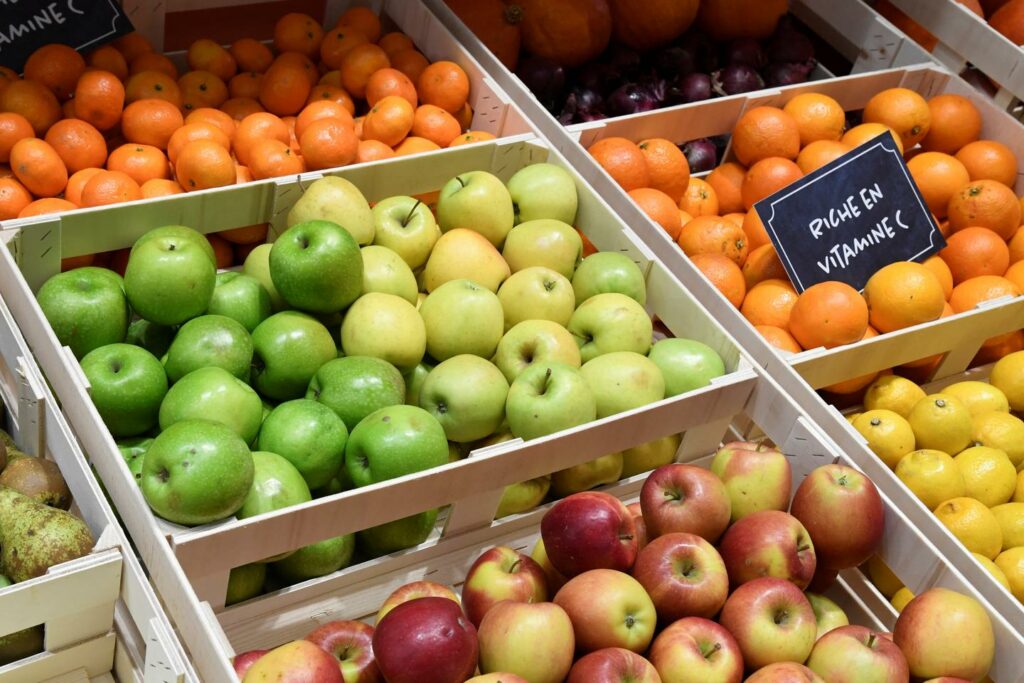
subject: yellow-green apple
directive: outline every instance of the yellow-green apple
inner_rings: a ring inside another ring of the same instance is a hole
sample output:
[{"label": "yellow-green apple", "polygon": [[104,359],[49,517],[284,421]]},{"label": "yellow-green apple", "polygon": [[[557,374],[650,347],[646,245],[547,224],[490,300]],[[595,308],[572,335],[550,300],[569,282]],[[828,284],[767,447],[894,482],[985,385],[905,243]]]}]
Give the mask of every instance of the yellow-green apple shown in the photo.
[{"label": "yellow-green apple", "polygon": [[350,432],[366,415],[386,406],[401,404],[405,401],[406,391],[405,382],[400,372],[391,364],[381,359],[367,356],[348,356],[331,360],[319,368],[310,383],[305,398],[316,400],[333,410],[342,420]]},{"label": "yellow-green apple", "polygon": [[[516,377],[508,390],[505,408],[510,431],[513,436],[527,440],[540,437],[587,423],[596,418],[596,400],[589,386],[577,368],[560,362],[539,361],[531,364]],[[616,453],[617,459],[613,481],[618,481],[618,473],[621,469],[621,455]],[[566,491],[556,473],[553,483],[557,491]],[[598,468],[603,475],[610,474],[606,471],[608,463],[603,463],[606,467]],[[458,391],[464,392],[469,391],[460,385]]]},{"label": "yellow-green apple", "polygon": [[[123,342],[127,334],[130,312],[124,290],[123,279],[114,271],[96,267],[83,267],[55,275],[48,279],[38,291],[37,300],[39,305],[61,344],[70,347],[76,358],[80,359],[92,350],[108,344]],[[572,299],[571,287],[568,295]],[[570,302],[570,313],[574,306]]]},{"label": "yellow-green apple", "polygon": [[297,399],[280,404],[274,408],[264,421],[259,433],[258,443],[259,449],[280,455],[292,463],[306,481],[311,490],[327,485],[342,466],[349,434],[344,422],[329,407],[310,399]]},{"label": "yellow-green apple", "polygon": [[924,683],[973,683],[966,679],[961,678],[957,677],[941,676],[924,681]]},{"label": "yellow-green apple", "polygon": [[641,305],[646,304],[646,283],[644,274],[636,263],[623,253],[609,251],[592,254],[584,259],[579,265],[572,278],[572,282],[577,306],[594,296],[604,293],[619,293],[631,298]]},{"label": "yellow-green apple", "polygon": [[293,206],[287,217],[288,227],[310,220],[324,220],[334,222],[344,227],[360,245],[371,244],[374,240],[374,217],[367,201],[357,187],[346,179],[334,176],[326,176],[313,182]]},{"label": "yellow-green apple", "polygon": [[253,352],[252,384],[263,396],[275,400],[286,400],[304,396],[311,379],[319,367],[338,355],[333,337],[324,325],[311,316],[297,311],[282,311],[267,318],[252,332]]},{"label": "yellow-green apple", "polygon": [[735,587],[760,577],[774,577],[790,581],[801,589],[805,589],[814,575],[816,566],[815,547],[807,531],[798,519],[784,512],[773,510],[765,510],[748,515],[728,528],[721,541],[719,549],[728,571],[731,584]]},{"label": "yellow-green apple", "polygon": [[457,603],[442,597],[424,597],[401,604],[390,611],[375,627],[372,642],[372,649],[381,673],[388,683],[452,683],[464,681],[476,672],[479,650],[476,628],[469,621]]},{"label": "yellow-green apple", "polygon": [[735,522],[748,514],[762,510],[788,510],[793,476],[787,457],[776,449],[760,444],[745,442],[733,442],[725,445],[717,451],[710,466],[711,471],[724,483],[731,501],[731,521]]},{"label": "yellow-green apple", "polygon": [[344,683],[380,683],[381,679],[372,648],[373,626],[357,621],[330,621],[308,634],[305,639],[319,647],[338,660]]},{"label": "yellow-green apple", "polygon": [[433,366],[425,362],[421,362],[412,369],[403,374],[406,386],[405,403],[411,405],[418,405],[420,391],[425,380]]},{"label": "yellow-green apple", "polygon": [[283,310],[287,304],[277,291],[270,274],[269,259],[273,244],[269,243],[259,245],[248,254],[243,264],[242,273],[259,281],[270,297],[272,310],[277,311]]},{"label": "yellow-green apple", "polygon": [[583,492],[571,495],[559,501],[546,512],[541,522],[541,535],[551,564],[566,577],[572,577],[592,569],[604,568],[628,571],[633,565],[637,552],[636,530],[630,513],[618,498],[603,492]]},{"label": "yellow-green apple", "polygon": [[207,310],[208,314],[225,316],[236,320],[250,333],[272,313],[270,294],[257,279],[236,271],[226,271],[217,273],[215,287]]},{"label": "yellow-green apple", "polygon": [[746,679],[745,683],[826,683],[825,679],[823,679],[804,665],[794,662],[775,662],[759,669]]},{"label": "yellow-green apple", "polygon": [[864,562],[878,550],[883,537],[885,512],[882,500],[873,482],[857,470],[840,464],[830,464],[816,468],[802,481],[793,497],[790,512],[803,523],[813,542],[818,563],[829,569],[840,570],[856,566]]},{"label": "yellow-green apple", "polygon": [[283,645],[270,651],[255,662],[242,679],[243,683],[345,683],[336,659],[313,643],[303,640],[298,640]]},{"label": "yellow-green apple", "polygon": [[479,665],[481,673],[508,672],[534,683],[562,683],[571,669],[576,641],[572,622],[564,609],[551,602],[531,603],[511,601],[502,601],[491,608],[485,615],[479,627],[480,657]]},{"label": "yellow-green apple", "polygon": [[480,356],[468,354],[460,354],[448,358],[431,370],[420,389],[419,406],[436,418],[443,428],[448,440],[458,443],[468,443],[491,435],[498,429],[505,417],[505,405],[509,390],[508,382],[497,367]]},{"label": "yellow-green apple", "polygon": [[188,373],[170,388],[160,405],[159,418],[160,428],[165,429],[174,423],[189,419],[209,419],[227,426],[237,433],[247,444],[253,444],[262,424],[262,402],[259,396],[249,385],[220,367],[203,367]]},{"label": "yellow-green apple", "polygon": [[832,630],[850,624],[847,615],[834,601],[822,595],[807,591],[805,594],[813,609],[817,625],[817,638],[819,639],[824,635]]},{"label": "yellow-green apple", "polygon": [[434,245],[441,236],[441,232],[429,207],[420,200],[407,196],[393,196],[380,201],[372,209],[375,228],[373,243],[390,249],[399,255],[410,268],[414,270],[424,266]]},{"label": "yellow-green apple", "polygon": [[564,168],[548,163],[538,163],[526,166],[515,173],[508,181],[507,187],[514,204],[515,222],[519,223],[542,218],[556,219],[572,225],[575,219],[578,201],[575,183],[572,177]]},{"label": "yellow-green apple", "polygon": [[531,553],[531,558],[535,560],[544,570],[547,577],[547,582],[549,593],[555,593],[566,583],[567,578],[553,566],[548,555],[542,538],[538,538]]},{"label": "yellow-green apple", "polygon": [[772,577],[760,577],[737,587],[726,601],[719,618],[719,623],[727,629],[737,641],[747,668],[753,670],[775,662],[804,662],[813,648],[817,627],[813,610],[803,592],[792,582]]},{"label": "yellow-green apple", "polygon": [[87,353],[81,361],[81,369],[91,385],[90,396],[104,423],[115,438],[135,436],[148,431],[157,425],[160,406],[168,391],[168,383],[164,367],[151,353],[140,347],[122,343],[114,343],[99,347]]},{"label": "yellow-green apple", "polygon": [[548,601],[548,593],[544,571],[537,563],[528,556],[506,546],[495,546],[479,556],[467,573],[462,589],[462,605],[471,622],[478,627],[487,612],[498,603],[504,600],[535,603]]},{"label": "yellow-green apple", "polygon": [[206,311],[214,289],[216,269],[200,242],[205,240],[196,232],[197,239],[187,236],[163,235],[140,238],[129,257],[124,279],[124,290],[132,310],[142,318],[161,325],[177,325],[202,314]]},{"label": "yellow-green apple", "polygon": [[689,464],[671,463],[657,468],[646,479],[640,492],[640,502],[648,533],[651,539],[667,533],[679,532],[696,534],[712,543],[716,542],[728,525],[730,516],[730,502],[724,486],[716,476],[706,469]]},{"label": "yellow-green apple", "polygon": [[610,647],[620,647],[638,653],[646,651],[651,642],[657,623],[657,613],[653,603],[641,584],[628,574],[610,569],[593,569],[571,578],[555,595],[554,602],[564,609],[572,621],[578,652],[588,652]]},{"label": "yellow-green apple", "polygon": [[313,313],[334,313],[345,309],[360,296],[363,279],[363,262],[358,243],[351,233],[337,223],[325,220],[311,220],[291,225],[273,244],[269,259],[270,275],[278,292],[291,307]]},{"label": "yellow-green apple", "polygon": [[504,313],[504,326],[506,331],[515,325],[526,320],[548,320],[564,326],[568,324],[575,308],[575,299],[571,284],[564,276],[546,267],[537,266],[523,269],[511,275],[499,288],[497,294]]},{"label": "yellow-green apple", "polygon": [[637,540],[638,544],[638,552],[648,545],[648,537],[646,529],[646,525],[643,519],[642,513],[642,509],[638,501],[626,506],[633,518],[636,529]]},{"label": "yellow-green apple", "polygon": [[508,265],[494,246],[482,235],[469,229],[455,229],[442,235],[437,241],[422,272],[422,286],[427,292],[431,292],[446,282],[458,279],[469,279],[495,292],[511,273]]},{"label": "yellow-green apple", "polygon": [[579,659],[574,665],[570,672],[567,683],[662,683],[657,671],[651,663],[636,653],[622,648],[613,647],[594,651]]},{"label": "yellow-green apple", "polygon": [[363,355],[376,357],[387,361],[403,372],[411,370],[422,360],[426,347],[426,335],[423,320],[414,305],[398,296],[380,293],[369,293],[356,300],[346,313],[341,328],[342,349],[347,356]]},{"label": "yellow-green apple", "polygon": [[644,406],[664,399],[664,381],[657,366],[643,355],[628,351],[606,353],[584,363],[580,370],[597,399],[597,417],[601,418]]},{"label": "yellow-green apple", "polygon": [[715,548],[703,538],[694,534],[674,532],[657,537],[639,552],[632,573],[644,588],[656,607],[660,619],[664,625],[689,616],[713,618],[724,605],[729,589],[729,579],[724,563]]},{"label": "yellow-green apple", "polygon": [[728,630],[711,620],[699,617],[686,617],[676,621],[663,630],[654,641],[648,653],[649,658],[661,677],[663,683],[739,683],[743,680],[744,663],[738,644]]},{"label": "yellow-green apple", "polygon": [[601,485],[617,482],[620,478],[622,467],[622,458],[620,453],[611,453],[581,464],[557,471],[551,475],[552,484],[551,489],[555,496],[562,497],[575,493],[586,491]]},{"label": "yellow-green apple", "polygon": [[263,593],[267,574],[267,564],[263,562],[257,562],[230,569],[226,599],[226,605],[230,606],[250,599]]},{"label": "yellow-green apple", "polygon": [[432,291],[421,306],[419,311],[424,323],[426,335],[426,349],[430,356],[439,362],[460,354],[472,354],[488,359],[492,357],[504,332],[504,316],[500,302],[494,292],[468,279],[450,280]]},{"label": "yellow-green apple", "polygon": [[651,348],[653,325],[650,317],[642,306],[627,296],[616,293],[607,293],[594,296],[581,303],[570,319],[567,329],[574,335],[580,348],[582,361],[585,363],[601,355],[613,352],[631,352],[646,355]]},{"label": "yellow-green apple", "polygon": [[362,293],[375,292],[393,294],[405,299],[415,306],[418,298],[418,289],[415,276],[410,268],[398,254],[390,249],[377,245],[368,245],[360,250],[363,262]]},{"label": "yellow-green apple", "polygon": [[405,584],[396,589],[384,600],[375,618],[375,623],[379,623],[385,615],[400,604],[425,597],[439,597],[451,600],[461,605],[459,596],[448,586],[432,581],[422,580]]},{"label": "yellow-green apple", "polygon": [[567,278],[571,278],[582,257],[582,239],[572,226],[561,221],[552,219],[535,219],[517,225],[508,234],[503,247],[502,254],[513,273],[532,267],[541,266],[559,273]]},{"label": "yellow-green apple", "polygon": [[518,675],[502,672],[496,673],[492,673],[479,675],[467,680],[466,683],[531,683]]},{"label": "yellow-green apple", "polygon": [[649,351],[649,358],[661,369],[666,385],[666,396],[674,396],[707,386],[716,378],[725,374],[725,365],[718,353],[705,344],[694,340],[675,338],[667,338],[656,342]]},{"label": "yellow-green apple", "polygon": [[542,502],[550,489],[551,483],[550,474],[507,486],[506,486],[495,515],[495,519],[524,512],[537,508]]},{"label": "yellow-green apple", "polygon": [[470,229],[480,234],[496,247],[501,246],[514,224],[514,210],[511,195],[501,180],[492,174],[484,171],[472,171],[451,178],[440,190],[436,208],[438,224],[444,233],[457,229]]},{"label": "yellow-green apple", "polygon": [[900,613],[893,632],[893,640],[906,657],[912,677],[923,679],[946,676],[978,681],[986,676],[992,665],[995,649],[993,630],[990,618],[984,607],[972,597],[944,588],[932,588],[918,595],[909,602]]},{"label": "yellow-green apple", "polygon": [[630,477],[641,473],[650,471],[658,467],[672,463],[675,459],[681,440],[681,434],[675,434],[653,440],[621,452],[623,457],[623,468],[622,477]]},{"label": "yellow-green apple", "polygon": [[511,384],[520,373],[533,364],[557,362],[577,368],[581,366],[580,352],[575,340],[565,328],[552,321],[542,320],[526,320],[515,325],[504,334],[498,344],[494,359],[496,364]]},{"label": "yellow-green apple", "polygon": [[242,680],[247,672],[256,662],[260,658],[269,652],[269,650],[259,649],[241,653],[235,656],[232,661],[233,667],[239,680]]},{"label": "yellow-green apple", "polygon": [[910,676],[906,659],[900,650],[891,640],[863,626],[857,625],[845,625],[832,630],[817,640],[805,665],[829,683],[908,683]]}]

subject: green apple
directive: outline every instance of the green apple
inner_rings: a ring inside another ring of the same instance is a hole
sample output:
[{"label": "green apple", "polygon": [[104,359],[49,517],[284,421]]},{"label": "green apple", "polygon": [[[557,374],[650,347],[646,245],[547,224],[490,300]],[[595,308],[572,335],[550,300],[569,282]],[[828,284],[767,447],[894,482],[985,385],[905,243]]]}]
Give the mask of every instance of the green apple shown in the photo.
[{"label": "green apple", "polygon": [[374,217],[367,201],[358,188],[348,180],[334,176],[327,176],[317,180],[310,185],[288,213],[287,222],[288,227],[311,220],[322,220],[331,221],[345,228],[361,246],[374,242]]},{"label": "green apple", "polygon": [[621,453],[612,453],[600,457],[594,460],[564,469],[553,473],[551,477],[551,492],[558,497],[563,497],[589,490],[598,486],[618,482],[622,475],[623,465],[623,458]]},{"label": "green apple", "polygon": [[674,462],[681,442],[681,434],[674,434],[647,442],[621,452],[623,459],[623,466],[622,477],[630,477],[643,472],[647,472],[661,466]]},{"label": "green apple", "polygon": [[330,313],[344,310],[361,294],[363,279],[363,262],[358,243],[348,231],[336,223],[324,220],[310,220],[292,225],[273,244],[269,259],[270,275],[277,290],[285,301],[294,308],[314,313]]},{"label": "green apple", "polygon": [[96,267],[83,267],[55,275],[48,279],[38,291],[37,300],[39,305],[61,344],[69,346],[76,357],[80,359],[93,350],[102,346],[125,341],[130,314],[121,276],[113,271]]},{"label": "green apple", "polygon": [[428,206],[420,200],[407,196],[394,196],[378,202],[373,208],[375,231],[373,243],[390,249],[399,255],[411,269],[416,270],[424,265],[441,233],[433,214]]},{"label": "green apple", "polygon": [[723,376],[726,370],[722,358],[712,348],[698,341],[678,338],[661,339],[651,347],[648,356],[660,369],[665,380],[667,398],[710,385],[712,379]]},{"label": "green apple", "polygon": [[275,453],[287,459],[299,471],[311,491],[328,484],[341,468],[349,435],[344,422],[327,406],[310,399],[298,399],[279,404],[265,420],[259,432],[258,449]]},{"label": "green apple", "polygon": [[630,297],[615,292],[595,295],[585,301],[576,309],[567,328],[575,337],[580,347],[581,357],[584,364],[602,354],[627,351],[646,355],[651,348],[653,325],[650,317],[644,308]]},{"label": "green apple", "polygon": [[140,347],[122,343],[115,343],[100,347],[87,354],[81,361],[82,370],[90,384],[90,395],[96,408],[107,427],[115,438],[135,436],[148,431],[157,425],[160,406],[168,390],[168,382],[163,366],[153,355]]},{"label": "green apple", "polygon": [[406,391],[405,382],[400,372],[391,364],[378,358],[365,356],[348,356],[328,361],[316,373],[310,383],[306,398],[316,400],[330,408],[341,418],[350,432],[365,417],[376,410],[387,406],[401,404],[405,401]]},{"label": "green apple", "polygon": [[257,393],[246,383],[219,367],[203,367],[195,370],[186,375],[171,387],[160,405],[159,420],[161,430],[165,430],[173,424],[187,420],[206,419],[223,424],[240,436],[248,444],[253,443],[260,430],[262,418],[262,402]]},{"label": "green apple", "polygon": [[120,452],[137,485],[141,485],[141,476],[145,455],[153,441],[153,437],[136,437],[118,441],[117,444]]},{"label": "green apple", "polygon": [[513,175],[506,185],[514,204],[515,220],[516,224],[539,219],[552,219],[559,220],[571,225],[575,223],[578,201],[576,186],[572,176],[564,169],[551,163],[536,163],[522,168]]},{"label": "green apple", "polygon": [[421,289],[431,292],[448,281],[459,279],[471,280],[495,292],[511,272],[507,263],[495,247],[480,234],[468,229],[455,229],[442,235],[435,245],[421,274],[422,284]]},{"label": "green apple", "polygon": [[363,419],[352,432],[345,448],[345,466],[353,482],[357,487],[366,486],[446,464],[448,460],[448,445],[443,427],[430,413],[416,406],[398,405],[380,409]]},{"label": "green apple", "polygon": [[124,276],[125,290],[130,306],[140,317],[162,325],[176,325],[203,314],[207,308],[214,289],[216,268],[196,239],[172,236],[159,236],[142,240],[132,249]]},{"label": "green apple", "polygon": [[665,384],[659,368],[645,356],[630,351],[624,351],[604,354],[583,364],[581,372],[596,397],[597,405],[597,417],[602,418],[662,400],[665,396]]},{"label": "green apple", "polygon": [[583,246],[581,237],[572,226],[561,221],[549,219],[536,219],[517,225],[508,235],[503,248],[502,254],[513,273],[531,267],[540,266],[549,268],[570,279],[581,261]]},{"label": "green apple", "polygon": [[501,246],[514,224],[514,210],[511,195],[501,180],[492,174],[484,171],[472,171],[452,178],[441,189],[437,204],[437,219],[442,232],[460,228],[473,230],[481,234],[496,247]]},{"label": "green apple", "polygon": [[430,293],[420,309],[426,332],[426,350],[432,358],[442,361],[460,354],[471,354],[486,358],[492,357],[504,332],[504,315],[502,306],[496,294],[472,281],[461,279],[447,282]]},{"label": "green apple", "polygon": [[403,375],[406,386],[405,404],[419,406],[419,398],[422,385],[433,366],[425,362],[421,362],[415,368]]},{"label": "green apple", "polygon": [[418,514],[403,518],[358,532],[356,535],[359,546],[364,554],[370,557],[377,557],[413,547],[418,545],[426,540],[434,528],[439,510],[433,509]]},{"label": "green apple", "polygon": [[244,381],[248,381],[252,364],[253,344],[251,336],[242,324],[231,318],[219,315],[203,315],[189,321],[180,327],[167,352],[164,364],[168,379],[173,383],[194,370],[205,367],[220,367]]},{"label": "green apple", "polygon": [[249,564],[234,568],[230,571],[227,591],[226,604],[228,606],[249,600],[263,593],[263,587],[266,576],[267,568],[266,563],[259,562]]},{"label": "green apple", "polygon": [[275,453],[255,450],[252,454],[254,465],[254,479],[250,489],[237,513],[237,518],[242,519],[293,506],[313,500],[310,491],[303,477],[290,461]]},{"label": "green apple", "polygon": [[320,366],[337,356],[337,348],[333,339],[326,327],[311,316],[297,311],[284,311],[268,317],[252,332],[253,352],[252,384],[265,397],[276,400],[286,400],[299,397],[304,395],[313,376]]},{"label": "green apple", "polygon": [[577,306],[595,295],[605,293],[619,293],[630,297],[643,306],[646,302],[646,282],[644,274],[638,265],[625,254],[617,252],[599,252],[586,257],[579,265],[572,277],[572,281]]},{"label": "green apple", "polygon": [[386,247],[375,245],[369,245],[361,249],[363,264],[362,293],[377,292],[397,295],[415,305],[419,294],[415,275],[407,264],[397,253]]},{"label": "green apple", "polygon": [[301,548],[282,560],[275,562],[271,565],[273,572],[280,578],[289,583],[296,583],[328,575],[345,567],[351,562],[355,546],[354,536],[350,534],[329,539]]},{"label": "green apple", "polygon": [[270,298],[272,311],[279,311],[285,309],[287,304],[278,292],[273,282],[270,272],[269,259],[273,244],[260,244],[250,252],[244,261],[242,270],[244,274],[257,280],[268,294]]},{"label": "green apple", "polygon": [[510,387],[500,370],[487,360],[475,355],[461,354],[447,359],[431,370],[420,391],[419,404],[441,424],[448,439],[458,443],[466,443],[487,437],[497,430],[505,417],[505,403]]},{"label": "green apple", "polygon": [[124,342],[142,347],[158,358],[162,357],[167,353],[176,333],[176,328],[156,324],[140,318],[130,322]]},{"label": "green apple", "polygon": [[214,291],[207,312],[232,318],[241,324],[251,333],[259,323],[271,315],[272,307],[270,295],[260,282],[255,278],[236,271],[226,271],[216,274]]},{"label": "green apple", "polygon": [[347,356],[371,356],[387,361],[403,372],[413,369],[422,360],[426,347],[426,334],[423,320],[415,307],[406,300],[392,294],[369,293],[360,297],[346,312],[341,328],[342,349]]},{"label": "green apple", "polygon": [[506,408],[511,435],[527,440],[543,436],[593,421],[597,414],[597,403],[594,394],[578,368],[558,362],[535,362],[517,376],[509,389]]},{"label": "green apple", "polygon": [[249,448],[235,432],[221,424],[204,420],[189,420],[174,424],[155,438],[144,460],[142,476],[142,492],[148,504],[158,516],[174,523],[191,526],[209,523],[229,517],[240,509],[253,482],[254,464]]},{"label": "green apple", "polygon": [[212,246],[206,236],[194,229],[183,225],[168,225],[150,230],[136,240],[131,249],[131,253],[139,246],[152,239],[161,238],[188,239],[192,241],[205,253],[212,264],[216,267],[216,255]]},{"label": "green apple", "polygon": [[522,321],[539,319],[551,321],[563,326],[567,325],[575,308],[575,296],[570,281],[560,274],[546,267],[536,266],[523,269],[511,275],[500,287],[497,294],[503,310],[506,331]]},{"label": "green apple", "polygon": [[505,333],[498,345],[495,356],[495,363],[509,382],[513,382],[525,369],[536,363],[559,362],[578,368],[582,365],[579,347],[574,337],[562,325],[546,320],[527,320],[519,323]]}]

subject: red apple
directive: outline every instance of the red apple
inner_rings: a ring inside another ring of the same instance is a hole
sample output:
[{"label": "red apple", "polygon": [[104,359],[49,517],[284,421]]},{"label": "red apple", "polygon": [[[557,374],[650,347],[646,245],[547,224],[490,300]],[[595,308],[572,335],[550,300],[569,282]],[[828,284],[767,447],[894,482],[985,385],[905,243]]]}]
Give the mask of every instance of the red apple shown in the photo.
[{"label": "red apple", "polygon": [[685,464],[673,463],[656,468],[643,484],[640,495],[640,502],[648,534],[651,539],[670,532],[693,533],[715,543],[729,524],[731,508],[729,497],[724,485],[714,474],[704,468]]},{"label": "red apple", "polygon": [[995,648],[993,628],[988,613],[976,599],[945,588],[932,588],[916,596],[904,608],[897,619],[893,633],[893,640],[906,657],[911,674],[916,680],[948,676],[977,681],[986,676],[992,664]]},{"label": "red apple", "polygon": [[685,533],[669,533],[655,539],[639,553],[632,574],[645,589],[655,605],[660,621],[666,624],[688,616],[711,618],[718,613],[728,596],[729,578],[725,565],[716,549],[699,535]]},{"label": "red apple", "polygon": [[776,449],[762,444],[746,442],[732,442],[724,446],[716,453],[710,466],[711,471],[720,478],[725,486],[731,502],[731,521],[735,522],[749,514],[762,510],[788,510],[792,483],[792,472],[787,457]]},{"label": "red apple", "polygon": [[605,648],[619,647],[640,653],[646,650],[652,639],[657,622],[657,613],[654,605],[641,584],[628,574],[608,569],[595,569],[571,578],[556,595],[553,601],[565,610],[572,622],[578,652],[589,652]]},{"label": "red apple", "polygon": [[485,613],[494,605],[503,600],[512,600],[522,602],[543,602],[548,600],[547,582],[543,568],[529,557],[509,547],[497,546],[482,554],[474,563],[467,574],[462,590],[462,602],[467,615],[475,626],[479,625]]},{"label": "red apple", "polygon": [[639,501],[626,506],[633,518],[636,529],[638,547],[638,551],[643,549],[648,544],[648,539],[646,529],[646,525],[643,520],[642,509]]},{"label": "red apple", "polygon": [[746,679],[745,683],[825,683],[827,682],[804,665],[793,662],[781,662],[768,665],[760,669]]},{"label": "red apple", "polygon": [[566,583],[567,578],[558,571],[551,563],[544,545],[543,539],[538,538],[531,553],[531,558],[544,570],[547,581],[547,585],[549,594],[555,593]]},{"label": "red apple", "polygon": [[884,505],[875,485],[858,470],[838,464],[830,464],[816,468],[801,483],[793,497],[790,513],[802,522],[810,535],[819,565],[835,570],[850,568],[863,563],[877,551],[881,543],[884,530]]},{"label": "red apple", "polygon": [[248,670],[242,679],[243,683],[344,683],[339,666],[335,658],[311,642],[301,640],[288,643],[272,650],[256,660]]},{"label": "red apple", "polygon": [[337,659],[345,683],[378,683],[382,681],[372,650],[373,627],[358,621],[332,621],[323,625],[306,636],[307,640],[317,645]]},{"label": "red apple", "polygon": [[865,627],[857,625],[846,625],[829,631],[816,642],[805,665],[830,683],[908,683],[910,676],[906,659],[898,647],[891,641]]},{"label": "red apple", "polygon": [[719,550],[727,568],[731,583],[734,587],[757,578],[766,576],[784,579],[792,582],[802,589],[807,587],[815,573],[816,563],[814,546],[807,531],[796,518],[782,511],[767,510],[748,515],[731,526],[723,537]]},{"label": "red apple", "polygon": [[404,584],[391,593],[382,604],[376,616],[375,623],[379,623],[387,613],[399,605],[409,601],[425,597],[442,597],[453,601],[459,604],[459,597],[449,586],[430,581],[421,580]]},{"label": "red apple", "polygon": [[[816,557],[816,565],[814,574],[806,589],[808,591],[822,593],[826,592],[836,582],[838,575],[838,570],[826,568],[817,563],[817,554]],[[815,555],[817,552],[817,547],[815,544]]]},{"label": "red apple", "polygon": [[606,648],[591,653],[578,660],[572,668],[566,683],[663,683],[652,664],[641,656],[631,651],[620,648]]},{"label": "red apple", "polygon": [[559,572],[569,578],[593,569],[615,569],[627,572],[634,563],[637,552],[636,530],[630,513],[619,499],[602,492],[583,492],[568,496],[557,503],[545,514],[541,522],[541,535],[550,561]]},{"label": "red apple", "polygon": [[239,680],[243,678],[248,670],[254,665],[256,661],[270,650],[258,649],[249,651],[236,655],[232,661],[234,669]]},{"label": "red apple", "polygon": [[533,683],[562,683],[572,667],[575,647],[575,640],[572,622],[564,610],[553,602],[529,603],[504,601],[491,608],[484,617],[479,629],[480,655],[480,668],[483,673],[510,672]]},{"label": "red apple", "polygon": [[687,617],[674,622],[659,634],[650,648],[648,655],[664,683],[740,683],[743,677],[744,664],[738,644],[731,634],[721,625],[707,619],[696,617]]},{"label": "red apple", "polygon": [[484,674],[468,679],[465,683],[531,683],[518,675],[502,672],[496,673]]},{"label": "red apple", "polygon": [[469,621],[458,604],[447,598],[426,597],[403,603],[392,610],[378,623],[373,636],[372,645],[379,669],[388,683],[462,683],[475,673],[478,657],[478,643],[476,629]]},{"label": "red apple", "polygon": [[728,598],[718,620],[736,639],[748,669],[756,669],[778,661],[804,662],[813,648],[817,630],[815,615],[809,601],[797,586],[786,580],[770,577],[765,577],[752,580],[738,587]]},{"label": "red apple", "polygon": [[966,679],[954,677],[943,676],[941,677],[929,679],[922,683],[973,683]]}]

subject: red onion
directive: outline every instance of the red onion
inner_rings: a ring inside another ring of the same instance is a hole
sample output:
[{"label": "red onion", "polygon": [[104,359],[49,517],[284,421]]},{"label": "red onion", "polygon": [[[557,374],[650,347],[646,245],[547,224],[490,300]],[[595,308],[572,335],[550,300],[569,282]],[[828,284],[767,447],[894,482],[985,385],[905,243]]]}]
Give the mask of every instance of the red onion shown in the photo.
[{"label": "red onion", "polygon": [[691,173],[697,173],[709,171],[717,165],[717,150],[713,142],[706,138],[690,141],[682,145],[682,150],[687,159]]},{"label": "red onion", "polygon": [[766,84],[771,87],[790,85],[806,82],[810,74],[814,68],[814,61],[799,63],[773,63],[768,65],[764,71],[764,75]]},{"label": "red onion", "polygon": [[618,88],[608,97],[606,109],[611,116],[616,116],[639,113],[657,108],[658,100],[650,90],[637,83],[628,83]]},{"label": "red onion", "polygon": [[593,90],[577,87],[576,86],[568,96],[558,118],[563,124],[567,124],[587,120],[593,120],[605,117],[601,109],[604,103],[600,94]]},{"label": "red onion", "polygon": [[777,32],[769,41],[766,48],[767,62],[806,62],[812,60],[815,54],[813,44],[805,34],[794,29],[782,32]]},{"label": "red onion", "polygon": [[719,47],[709,36],[700,32],[694,31],[686,34],[678,41],[678,45],[684,48],[693,55],[695,69],[699,71],[710,72],[719,67]]},{"label": "red onion", "polygon": [[566,79],[565,68],[549,60],[534,56],[524,56],[519,62],[516,73],[528,88],[547,109],[553,110],[564,94]]},{"label": "red onion", "polygon": [[717,71],[712,74],[712,87],[715,92],[721,95],[731,95],[753,91],[764,87],[764,81],[753,67],[745,64],[731,64]]},{"label": "red onion", "polygon": [[652,61],[654,68],[659,75],[669,79],[676,79],[692,73],[696,70],[696,62],[693,52],[681,46],[673,45],[662,49],[656,53]]},{"label": "red onion", "polygon": [[671,104],[682,104],[706,100],[712,97],[711,78],[705,73],[692,73],[684,77],[668,88],[666,95],[667,102]]},{"label": "red onion", "polygon": [[725,47],[723,54],[723,61],[726,65],[737,64],[747,65],[756,69],[760,69],[765,65],[766,61],[764,53],[758,40],[749,39],[738,39],[731,42]]}]

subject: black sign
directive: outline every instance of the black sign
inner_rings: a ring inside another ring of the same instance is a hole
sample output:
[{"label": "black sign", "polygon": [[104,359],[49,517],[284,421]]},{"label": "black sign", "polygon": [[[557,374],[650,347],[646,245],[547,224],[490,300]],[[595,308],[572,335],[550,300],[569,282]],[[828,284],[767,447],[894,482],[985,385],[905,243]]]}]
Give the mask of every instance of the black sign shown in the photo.
[{"label": "black sign", "polygon": [[37,48],[50,43],[59,43],[69,45],[79,50],[96,47],[134,29],[116,0],[0,0],[0,64],[21,73],[26,60]]},{"label": "black sign", "polygon": [[893,136],[888,132],[867,142],[758,203],[755,207],[795,288],[800,292],[822,281],[841,281],[861,290],[874,272],[888,264],[899,261],[922,260],[944,247],[945,242],[908,170]]}]

